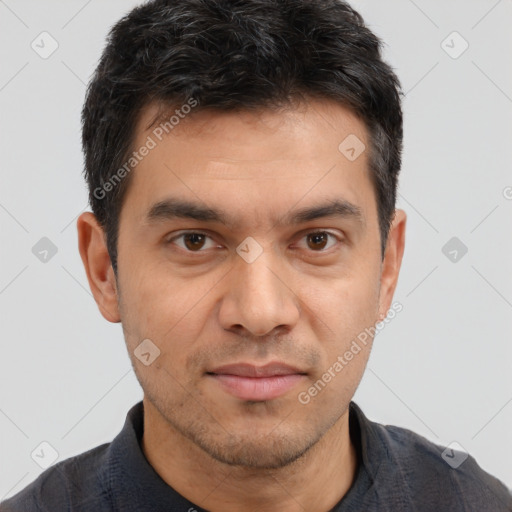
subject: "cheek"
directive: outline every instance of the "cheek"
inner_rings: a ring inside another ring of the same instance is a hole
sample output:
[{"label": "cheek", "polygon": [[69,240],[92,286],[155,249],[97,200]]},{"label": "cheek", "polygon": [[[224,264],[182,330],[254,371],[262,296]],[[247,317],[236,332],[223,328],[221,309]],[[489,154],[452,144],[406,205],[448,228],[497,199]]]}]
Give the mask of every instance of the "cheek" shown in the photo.
[{"label": "cheek", "polygon": [[317,317],[316,328],[316,335],[323,346],[324,355],[322,364],[318,369],[318,373],[315,377],[315,381],[321,380],[319,386],[328,383],[326,386],[330,391],[326,393],[322,392],[322,399],[318,402],[328,401],[331,393],[337,393],[347,397],[353,392],[363,373],[370,354],[373,339],[372,330],[377,320],[378,308],[378,281],[376,275],[371,278],[365,273],[355,273],[350,276],[339,280],[330,281],[323,289],[319,289],[312,299],[315,303],[313,315]]},{"label": "cheek", "polygon": [[190,280],[172,275],[167,271],[143,272],[132,276],[126,287],[126,298],[123,302],[122,320],[128,324],[131,333],[137,333],[136,338],[149,338],[158,346],[161,351],[160,361],[173,368],[183,367],[186,356],[195,346],[200,336],[201,331],[211,312],[211,305],[208,299],[208,294],[218,280],[206,277]]},{"label": "cheek", "polygon": [[375,323],[377,318],[379,299],[379,286],[377,273],[373,270],[368,268],[363,271],[353,272],[338,279],[332,279],[321,283],[317,282],[313,290],[309,292],[305,300],[313,313],[321,317],[332,331],[343,334],[346,336],[357,335],[358,331]]}]

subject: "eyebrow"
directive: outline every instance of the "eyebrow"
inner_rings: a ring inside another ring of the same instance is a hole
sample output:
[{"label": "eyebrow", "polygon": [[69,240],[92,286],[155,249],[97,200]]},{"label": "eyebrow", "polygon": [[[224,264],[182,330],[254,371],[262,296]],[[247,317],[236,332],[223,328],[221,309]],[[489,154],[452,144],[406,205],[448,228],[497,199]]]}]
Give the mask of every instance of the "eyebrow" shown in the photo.
[{"label": "eyebrow", "polygon": [[[179,218],[206,222],[219,223],[232,228],[237,224],[235,217],[230,215],[226,212],[185,200],[174,198],[168,198],[153,205],[149,210],[146,216],[146,222],[150,224],[161,221]],[[279,226],[286,225],[295,225],[326,217],[338,217],[354,221],[362,227],[366,225],[364,213],[360,207],[344,199],[337,198],[320,204],[293,210],[275,223]]]}]

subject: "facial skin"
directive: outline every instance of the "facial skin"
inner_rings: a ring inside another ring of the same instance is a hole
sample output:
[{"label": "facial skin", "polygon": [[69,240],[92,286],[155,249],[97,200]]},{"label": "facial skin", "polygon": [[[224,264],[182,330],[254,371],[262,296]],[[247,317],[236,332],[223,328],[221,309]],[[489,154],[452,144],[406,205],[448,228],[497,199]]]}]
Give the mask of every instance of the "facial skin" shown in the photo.
[{"label": "facial skin", "polygon": [[[312,100],[302,107],[280,112],[238,113],[200,111],[181,121],[136,167],[122,207],[118,246],[118,281],[114,277],[102,230],[91,213],[83,213],[78,221],[80,251],[92,291],[103,316],[111,322],[122,322],[129,355],[144,393],[144,453],[161,478],[189,500],[210,511],[329,511],[346,493],[355,478],[358,460],[348,432],[348,407],[363,374],[371,348],[371,341],[306,405],[298,400],[349,348],[356,336],[386,316],[395,290],[404,249],[406,214],[397,209],[382,262],[376,200],[368,169],[368,150],[351,162],[337,148],[349,134],[354,134],[369,148],[365,125],[347,109],[329,100]],[[247,400],[229,393],[219,380],[208,373],[222,365],[244,362],[259,367],[271,362],[283,362],[302,371],[292,388],[279,397],[263,400]],[[224,212],[235,225],[180,218],[148,219],[148,213],[155,204],[173,197]],[[335,199],[348,201],[362,210],[362,223],[352,217],[326,217],[295,224],[283,221],[295,210],[326,204]],[[145,130],[157,112],[155,104],[146,107],[138,123],[134,148],[142,146],[153,129]],[[149,339],[160,349],[160,356],[146,367],[133,353],[144,339]],[[250,263],[235,250],[249,236],[262,248],[262,253]],[[185,231],[208,235],[204,237],[179,237]],[[318,230],[324,232],[324,238],[310,235]]]}]

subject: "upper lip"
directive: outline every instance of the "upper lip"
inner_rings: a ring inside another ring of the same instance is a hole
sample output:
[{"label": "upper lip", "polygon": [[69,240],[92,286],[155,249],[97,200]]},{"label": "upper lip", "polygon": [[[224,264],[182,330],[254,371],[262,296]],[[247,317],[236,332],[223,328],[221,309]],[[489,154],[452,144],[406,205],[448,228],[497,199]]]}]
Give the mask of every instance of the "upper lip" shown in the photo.
[{"label": "upper lip", "polygon": [[218,367],[208,372],[210,374],[217,374],[232,375],[244,377],[267,377],[287,375],[298,374],[304,374],[307,373],[295,367],[279,362],[272,362],[262,366],[258,366],[248,363],[240,363],[230,364]]}]

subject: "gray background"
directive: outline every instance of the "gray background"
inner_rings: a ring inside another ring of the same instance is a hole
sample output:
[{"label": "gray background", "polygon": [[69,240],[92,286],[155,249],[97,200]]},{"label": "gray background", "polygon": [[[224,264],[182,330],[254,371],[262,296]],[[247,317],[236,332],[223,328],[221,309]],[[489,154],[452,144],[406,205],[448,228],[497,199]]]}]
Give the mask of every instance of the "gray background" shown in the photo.
[{"label": "gray background", "polygon": [[[406,251],[395,299],[403,305],[403,311],[378,334],[366,373],[355,399],[371,419],[409,428],[444,446],[456,440],[487,470],[512,487],[512,387],[510,334],[512,325],[512,187],[512,72],[510,64],[512,0],[453,0],[449,2],[420,0],[352,1],[376,33],[386,41],[385,56],[400,76],[404,89],[405,145],[398,206],[408,212]],[[76,218],[88,205],[82,173],[79,117],[86,85],[100,55],[109,26],[138,2],[88,0],[40,1],[0,0],[0,145],[1,154],[0,223],[1,227],[0,304],[2,332],[2,356],[0,360],[0,499],[18,492],[44,470],[30,456],[43,440],[53,446],[61,460],[111,440],[121,430],[127,410],[142,397],[125,348],[121,326],[110,324],[102,318],[90,293],[77,248]],[[58,42],[59,48],[45,60],[30,47],[45,30]],[[43,237],[49,238],[59,251],[44,264],[31,249]],[[459,238],[458,247],[441,250],[452,237]],[[456,59],[464,44],[456,30],[470,47]],[[460,242],[469,250],[462,258]]]}]

